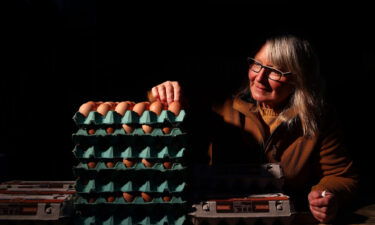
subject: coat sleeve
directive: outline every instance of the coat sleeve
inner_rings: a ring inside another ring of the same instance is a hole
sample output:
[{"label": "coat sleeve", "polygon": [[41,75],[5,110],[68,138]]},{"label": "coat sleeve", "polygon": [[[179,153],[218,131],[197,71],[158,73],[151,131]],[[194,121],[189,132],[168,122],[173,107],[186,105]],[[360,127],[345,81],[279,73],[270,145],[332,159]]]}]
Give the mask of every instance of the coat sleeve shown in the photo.
[{"label": "coat sleeve", "polygon": [[[337,122],[334,122],[329,124],[320,135],[321,148],[319,154],[319,163],[321,174],[321,178],[318,184],[312,187],[312,190],[326,190],[334,193],[338,200],[339,204],[348,204],[355,197],[358,186],[358,179],[359,181],[358,173],[344,143],[342,130],[339,126]],[[334,121],[333,119],[328,121]]]}]

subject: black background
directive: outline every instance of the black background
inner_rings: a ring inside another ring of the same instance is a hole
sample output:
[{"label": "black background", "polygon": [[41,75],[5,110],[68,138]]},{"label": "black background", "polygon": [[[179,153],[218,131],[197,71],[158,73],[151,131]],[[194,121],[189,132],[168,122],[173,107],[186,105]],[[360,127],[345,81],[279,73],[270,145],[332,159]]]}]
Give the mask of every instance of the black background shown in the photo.
[{"label": "black background", "polygon": [[141,101],[146,99],[146,92],[154,85],[166,80],[179,80],[185,88],[186,94],[198,109],[233,92],[247,75],[245,57],[268,36],[275,33],[288,32],[304,36],[315,46],[321,60],[322,72],[326,79],[328,101],[336,107],[345,132],[347,144],[363,176],[361,194],[370,195],[374,187],[373,162],[372,114],[375,48],[370,23],[371,13],[365,5],[338,5],[331,7],[321,4],[302,4],[285,1],[271,1],[263,3],[247,2],[207,2],[196,4],[189,3],[161,5],[157,4],[103,3],[87,0],[54,0],[28,1],[13,1],[12,6],[3,8],[2,45],[3,63],[1,81],[1,111],[0,180],[73,180],[72,168],[75,163],[72,153],[73,146],[71,134],[77,130],[71,118],[81,104],[89,100],[117,101],[126,100]]}]

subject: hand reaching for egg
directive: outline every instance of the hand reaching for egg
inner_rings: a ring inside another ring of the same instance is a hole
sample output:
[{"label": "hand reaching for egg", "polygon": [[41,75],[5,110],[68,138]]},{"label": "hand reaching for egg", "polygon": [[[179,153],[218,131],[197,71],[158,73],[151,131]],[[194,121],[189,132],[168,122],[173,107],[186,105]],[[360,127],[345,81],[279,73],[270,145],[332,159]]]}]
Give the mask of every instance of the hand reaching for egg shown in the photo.
[{"label": "hand reaching for egg", "polygon": [[177,102],[181,100],[181,88],[180,84],[176,81],[166,81],[156,86],[151,89],[151,93],[152,95],[150,100],[157,100],[163,103],[168,105],[172,103],[173,102]]}]

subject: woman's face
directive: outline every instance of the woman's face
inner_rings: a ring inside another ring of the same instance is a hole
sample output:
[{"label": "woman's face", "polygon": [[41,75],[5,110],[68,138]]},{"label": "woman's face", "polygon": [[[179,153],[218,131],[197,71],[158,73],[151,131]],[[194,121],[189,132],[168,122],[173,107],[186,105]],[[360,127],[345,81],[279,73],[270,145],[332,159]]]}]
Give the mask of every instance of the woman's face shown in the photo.
[{"label": "woman's face", "polygon": [[[268,79],[268,73],[267,69],[263,68],[257,73],[249,69],[248,74],[250,82],[250,88],[253,98],[261,104],[267,107],[276,108],[284,104],[288,97],[293,93],[294,89],[293,85],[291,83],[291,79],[293,79],[293,75],[287,77],[283,77],[283,81],[276,81]],[[267,54],[268,48],[265,44],[254,57],[255,60],[263,65],[275,68],[280,70],[280,68],[275,67],[272,62],[267,59]],[[282,72],[287,72],[286,70]]]}]

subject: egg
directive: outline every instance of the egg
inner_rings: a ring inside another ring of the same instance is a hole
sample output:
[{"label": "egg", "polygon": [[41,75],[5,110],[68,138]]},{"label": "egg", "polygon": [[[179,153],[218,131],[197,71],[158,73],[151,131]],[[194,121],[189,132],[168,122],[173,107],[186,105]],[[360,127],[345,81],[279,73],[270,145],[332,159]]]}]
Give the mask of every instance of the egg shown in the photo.
[{"label": "egg", "polygon": [[114,162],[106,162],[107,169],[108,168],[113,168],[115,164]]},{"label": "egg", "polygon": [[147,134],[152,132],[153,128],[152,126],[147,124],[143,124],[142,127],[142,128],[145,134],[146,133]]},{"label": "egg", "polygon": [[150,110],[151,111],[158,115],[160,115],[161,111],[162,113],[163,108],[163,104],[161,102],[157,101],[156,101],[152,103],[149,108]]},{"label": "egg", "polygon": [[91,135],[92,135],[96,133],[96,130],[92,128],[91,128],[86,132]]},{"label": "egg", "polygon": [[86,117],[87,117],[90,112],[93,111],[94,111],[95,105],[96,104],[92,101],[88,101],[90,102],[87,102],[81,105],[78,111],[83,115]]},{"label": "egg", "polygon": [[97,111],[97,109],[102,103],[103,105],[103,101],[97,101],[99,102],[94,102],[95,104],[94,110]]},{"label": "egg", "polygon": [[172,165],[172,162],[168,161],[167,161],[163,162],[163,164],[164,168],[169,169],[171,169]]},{"label": "egg", "polygon": [[134,129],[133,125],[125,124],[122,125],[122,126],[125,131],[125,133],[129,134],[133,132],[134,130]]},{"label": "egg", "polygon": [[124,116],[126,111],[127,111],[128,109],[129,111],[131,106],[129,102],[125,101],[122,101],[124,102],[120,102],[119,105],[118,103],[115,109],[116,112],[122,116]]},{"label": "egg", "polygon": [[124,158],[123,160],[123,164],[128,168],[129,168],[133,167],[135,163],[134,160],[135,159]]},{"label": "egg", "polygon": [[96,166],[96,162],[91,162],[93,161],[87,163],[88,168],[95,168]]},{"label": "egg", "polygon": [[164,127],[162,130],[164,134],[169,134],[171,131],[171,127]]},{"label": "egg", "polygon": [[175,101],[171,103],[170,103],[168,107],[168,110],[172,112],[177,116],[178,116],[181,110],[181,105],[179,101]]},{"label": "egg", "polygon": [[149,102],[140,102],[136,104],[135,104],[132,110],[135,112],[140,116],[142,115],[145,110],[147,110],[149,106]]},{"label": "egg", "polygon": [[88,199],[88,203],[93,203],[97,200],[96,199],[95,197],[91,197]]},{"label": "egg", "polygon": [[112,127],[107,127],[106,130],[107,134],[111,134],[114,133],[114,128]]},{"label": "egg", "polygon": [[149,202],[152,201],[153,198],[152,197],[150,194],[143,192],[142,191],[141,195],[143,199],[145,202]]},{"label": "egg", "polygon": [[126,202],[132,202],[134,199],[134,195],[132,193],[124,192],[123,193],[123,198],[124,198]]},{"label": "egg", "polygon": [[115,197],[113,196],[108,196],[106,200],[108,201],[106,202],[114,202],[115,201]]},{"label": "egg", "polygon": [[105,116],[109,110],[110,110],[111,106],[105,103],[103,103],[99,105],[97,109],[97,112],[103,116]]},{"label": "egg", "polygon": [[171,196],[168,194],[166,194],[162,196],[162,200],[165,202],[169,202],[171,200]]},{"label": "egg", "polygon": [[115,102],[111,101],[108,101],[104,103],[107,104],[111,107],[110,108],[109,110],[115,110],[115,109],[117,105]]},{"label": "egg", "polygon": [[155,164],[152,162],[151,162],[148,160],[144,158],[142,159],[142,163],[143,163],[145,167],[151,167]]}]

